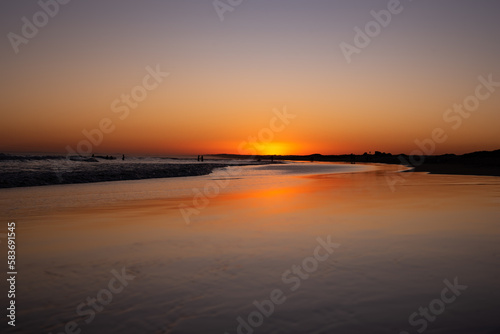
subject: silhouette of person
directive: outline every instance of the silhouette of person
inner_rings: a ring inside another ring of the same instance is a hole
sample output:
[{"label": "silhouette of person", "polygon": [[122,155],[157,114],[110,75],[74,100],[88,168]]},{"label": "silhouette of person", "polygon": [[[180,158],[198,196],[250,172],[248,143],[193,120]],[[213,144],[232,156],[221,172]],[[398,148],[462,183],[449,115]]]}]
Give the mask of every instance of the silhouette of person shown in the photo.
[{"label": "silhouette of person", "polygon": [[204,159],[203,156],[204,155],[201,155],[201,159],[202,163]]},{"label": "silhouette of person", "polygon": [[122,158],[122,160],[125,160],[125,157],[123,153]]}]

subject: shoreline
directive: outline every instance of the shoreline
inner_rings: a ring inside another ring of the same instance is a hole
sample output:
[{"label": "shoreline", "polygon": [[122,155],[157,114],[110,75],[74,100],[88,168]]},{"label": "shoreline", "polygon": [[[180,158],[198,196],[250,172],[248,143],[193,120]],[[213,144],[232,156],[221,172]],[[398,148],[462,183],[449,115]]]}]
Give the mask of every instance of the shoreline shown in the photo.
[{"label": "shoreline", "polygon": [[[410,168],[415,172],[427,172],[433,174],[464,175],[491,176],[500,176],[500,150],[492,151],[480,151],[468,153],[460,155],[451,154],[433,155],[424,155],[418,156],[418,160],[412,163],[412,156],[405,154],[400,154],[394,155],[390,153],[380,152],[376,151],[374,154],[365,153],[361,155],[357,154],[329,155],[316,154],[306,155],[297,155],[273,156],[276,159],[281,160],[300,161],[323,162],[366,163],[376,164],[378,163],[404,166]],[[221,154],[220,157],[239,158],[244,158],[247,156],[242,156],[227,154]],[[259,156],[264,159],[270,159],[271,156]]]},{"label": "shoreline", "polygon": [[14,171],[0,172],[0,189],[41,186],[90,183],[147,179],[196,176],[209,175],[215,168],[222,168],[230,166],[242,166],[240,165],[215,163],[189,163],[185,164],[151,163],[123,163],[118,165],[105,165],[101,164],[92,169],[82,170],[74,169],[66,172],[62,171]]},{"label": "shoreline", "polygon": [[[215,169],[234,166],[280,164],[284,161],[263,161],[247,162],[239,164],[231,163],[174,163],[143,163],[95,164],[91,162],[79,162],[86,169],[75,166],[67,171],[54,169],[50,170],[12,170],[0,171],[0,189],[70,184],[76,184],[149,179],[183,177],[210,175]],[[491,176],[500,176],[500,168],[490,164],[476,164],[440,162],[427,162],[418,166],[405,166],[412,169],[403,172],[422,172],[431,174],[450,175]],[[357,161],[358,163],[375,165],[379,163],[404,166],[403,164],[392,161]],[[328,159],[317,159],[316,162],[333,162],[350,163],[342,159],[335,159],[335,161],[328,161]],[[288,159],[292,161],[307,161],[304,159]]]}]

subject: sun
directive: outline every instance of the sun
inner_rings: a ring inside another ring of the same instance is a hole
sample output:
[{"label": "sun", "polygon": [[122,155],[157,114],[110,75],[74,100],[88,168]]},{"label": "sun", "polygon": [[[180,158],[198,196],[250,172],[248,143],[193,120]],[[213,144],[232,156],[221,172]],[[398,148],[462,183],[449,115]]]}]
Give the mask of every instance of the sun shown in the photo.
[{"label": "sun", "polygon": [[290,151],[290,144],[284,143],[267,143],[262,145],[264,147],[259,150],[259,154],[262,155],[288,155]]}]

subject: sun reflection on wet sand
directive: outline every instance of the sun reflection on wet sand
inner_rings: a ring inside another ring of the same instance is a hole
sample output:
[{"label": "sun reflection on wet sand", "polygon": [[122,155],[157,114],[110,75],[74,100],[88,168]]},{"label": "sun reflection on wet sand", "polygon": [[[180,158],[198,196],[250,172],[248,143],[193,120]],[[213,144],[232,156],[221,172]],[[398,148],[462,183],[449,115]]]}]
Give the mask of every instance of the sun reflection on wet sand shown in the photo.
[{"label": "sun reflection on wet sand", "polygon": [[[20,285],[32,287],[29,295],[20,295],[23,311],[31,319],[27,326],[50,329],[57,325],[61,312],[71,319],[80,299],[98,290],[101,281],[108,280],[109,270],[125,265],[137,274],[136,281],[108,307],[106,316],[88,325],[87,330],[94,333],[117,332],[126,328],[140,315],[148,321],[134,324],[140,328],[154,330],[170,328],[172,333],[205,331],[221,333],[235,327],[236,316],[252,311],[252,301],[268,297],[269,290],[282,285],[280,273],[310,253],[317,237],[329,235],[342,246],[296,293],[292,293],[276,314],[266,320],[264,332],[283,331],[291,333],[334,330],[344,333],[370,332],[383,334],[388,327],[403,330],[408,327],[407,316],[430,299],[444,279],[459,276],[470,288],[440,321],[433,324],[434,328],[461,331],[460,318],[469,313],[484,324],[498,325],[491,312],[499,307],[500,291],[497,280],[499,274],[500,198],[500,179],[492,177],[433,175],[414,173],[393,193],[387,185],[385,177],[387,171],[396,171],[396,166],[380,166],[365,172],[334,174],[273,174],[266,176],[261,167],[256,171],[261,177],[237,177],[197,215],[189,226],[184,223],[177,206],[191,200],[191,187],[203,187],[211,176],[179,180],[153,180],[50,188],[54,201],[52,207],[33,206],[34,210],[18,217],[19,246],[18,255],[24,273],[19,277]],[[23,193],[34,198],[41,189],[26,189],[0,193],[4,208],[8,195]],[[82,206],[65,203],[68,190],[80,190]],[[113,192],[129,193],[122,200],[108,201],[104,189],[114,186]],[[185,191],[171,193],[174,187],[184,187]],[[47,305],[42,311],[29,305]]]}]

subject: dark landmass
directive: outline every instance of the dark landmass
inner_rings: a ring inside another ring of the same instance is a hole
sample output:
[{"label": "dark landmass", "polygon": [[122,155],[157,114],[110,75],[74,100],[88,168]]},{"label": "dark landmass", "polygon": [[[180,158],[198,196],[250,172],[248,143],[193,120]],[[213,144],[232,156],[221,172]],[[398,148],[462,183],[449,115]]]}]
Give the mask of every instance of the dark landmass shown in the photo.
[{"label": "dark landmass", "polygon": [[62,169],[58,171],[0,171],[0,188],[6,188],[36,186],[63,184],[85,183],[98,182],[160,178],[207,175],[215,169],[230,166],[227,164],[199,164],[201,163],[191,164],[131,163],[121,163],[118,165],[108,165],[96,163],[90,168],[81,169],[72,168]]},{"label": "dark landmass", "polygon": [[[263,161],[268,161],[272,159],[276,161],[282,160],[324,162],[372,163],[399,164],[414,168],[413,171],[420,172],[426,172],[438,174],[484,175],[495,176],[500,176],[500,149],[493,151],[484,151],[476,152],[460,155],[451,154],[422,156],[409,156],[405,154],[394,155],[390,153],[380,152],[377,151],[373,154],[364,153],[363,155],[355,155],[351,154],[341,155],[327,155],[317,154],[298,156],[300,155],[278,156],[253,156],[254,159],[259,159]],[[219,154],[218,156],[235,159],[240,158],[248,159],[250,156],[239,155]]]},{"label": "dark landmass", "polygon": [[500,150],[496,150],[494,151],[487,151],[475,152],[462,155],[456,155],[450,154],[438,156],[432,156],[426,157],[425,162],[419,165],[414,163],[414,171],[419,172],[428,172],[436,174],[450,174],[473,175],[479,175],[500,176]]}]

